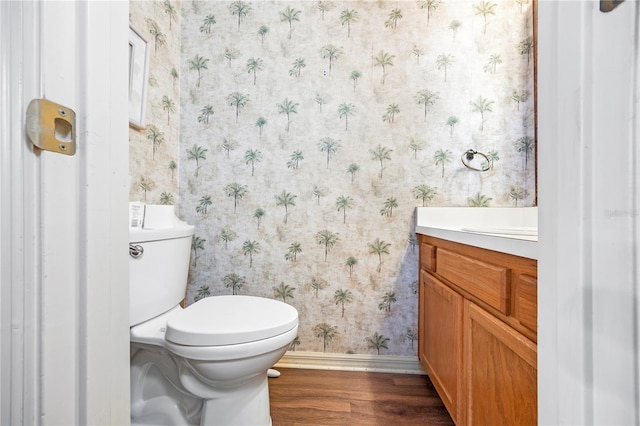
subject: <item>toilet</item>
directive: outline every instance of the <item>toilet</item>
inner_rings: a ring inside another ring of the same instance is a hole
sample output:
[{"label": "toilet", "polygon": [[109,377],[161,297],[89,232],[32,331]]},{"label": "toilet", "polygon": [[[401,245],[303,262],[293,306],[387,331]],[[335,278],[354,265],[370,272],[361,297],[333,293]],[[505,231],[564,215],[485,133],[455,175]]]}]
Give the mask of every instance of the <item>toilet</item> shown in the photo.
[{"label": "toilet", "polygon": [[271,425],[267,375],[268,369],[282,357],[297,334],[298,322],[298,311],[288,304],[268,298],[237,295],[212,296],[200,300],[183,309],[180,304],[185,295],[194,227],[173,217],[173,227],[161,229],[130,229],[130,330],[131,352],[131,424],[137,425]]}]

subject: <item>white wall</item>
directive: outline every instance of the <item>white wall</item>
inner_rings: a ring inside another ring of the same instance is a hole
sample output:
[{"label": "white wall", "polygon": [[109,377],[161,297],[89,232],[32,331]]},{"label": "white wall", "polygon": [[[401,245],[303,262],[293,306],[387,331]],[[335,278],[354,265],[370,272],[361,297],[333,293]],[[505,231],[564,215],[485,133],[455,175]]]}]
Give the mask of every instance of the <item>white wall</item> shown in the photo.
[{"label": "white wall", "polygon": [[634,96],[637,92],[637,32],[638,6],[636,2],[626,2],[609,14],[600,13],[597,2],[559,2],[541,1],[539,5],[539,23],[538,114],[540,247],[539,272],[539,420],[541,424],[638,424],[638,298],[638,194],[637,105]]}]

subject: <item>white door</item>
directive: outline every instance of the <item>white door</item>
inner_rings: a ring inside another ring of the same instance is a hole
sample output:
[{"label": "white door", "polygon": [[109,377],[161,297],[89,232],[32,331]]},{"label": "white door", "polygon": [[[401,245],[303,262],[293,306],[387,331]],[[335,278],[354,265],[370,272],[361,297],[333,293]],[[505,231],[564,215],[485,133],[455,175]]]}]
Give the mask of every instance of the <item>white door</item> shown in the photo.
[{"label": "white door", "polygon": [[[129,405],[127,207],[128,145],[127,76],[128,2],[55,2],[0,2],[0,113],[2,117],[0,155],[0,424],[126,424],[129,420]],[[46,98],[76,111],[77,152],[71,156],[34,149],[25,134],[25,113],[28,102],[35,98]]]}]

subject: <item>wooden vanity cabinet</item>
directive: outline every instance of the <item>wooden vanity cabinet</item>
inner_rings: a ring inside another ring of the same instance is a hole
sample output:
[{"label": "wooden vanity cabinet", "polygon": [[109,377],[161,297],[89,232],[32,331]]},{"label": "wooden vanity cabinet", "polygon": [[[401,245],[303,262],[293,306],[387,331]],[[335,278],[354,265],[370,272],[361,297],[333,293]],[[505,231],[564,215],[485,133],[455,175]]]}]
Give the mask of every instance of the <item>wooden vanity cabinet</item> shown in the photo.
[{"label": "wooden vanity cabinet", "polygon": [[454,421],[458,425],[537,425],[537,334],[537,261],[426,236],[420,234],[419,323],[419,358]]}]

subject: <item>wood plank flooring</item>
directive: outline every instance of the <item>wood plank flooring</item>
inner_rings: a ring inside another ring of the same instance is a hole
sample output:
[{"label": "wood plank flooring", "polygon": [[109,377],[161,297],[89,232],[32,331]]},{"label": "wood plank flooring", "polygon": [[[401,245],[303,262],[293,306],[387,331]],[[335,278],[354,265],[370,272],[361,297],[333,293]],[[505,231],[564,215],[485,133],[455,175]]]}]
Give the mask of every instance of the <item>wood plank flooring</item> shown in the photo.
[{"label": "wood plank flooring", "polygon": [[272,426],[337,425],[454,425],[450,417],[427,376],[383,373],[295,369],[280,368],[281,376],[269,380]]}]

